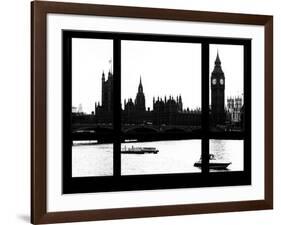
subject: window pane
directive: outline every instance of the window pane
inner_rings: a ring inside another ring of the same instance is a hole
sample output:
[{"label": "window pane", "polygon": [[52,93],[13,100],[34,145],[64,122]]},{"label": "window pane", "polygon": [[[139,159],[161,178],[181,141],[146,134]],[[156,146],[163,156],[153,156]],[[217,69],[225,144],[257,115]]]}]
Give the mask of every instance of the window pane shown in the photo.
[{"label": "window pane", "polygon": [[73,144],[72,151],[72,176],[76,177],[85,176],[106,176],[113,175],[113,146],[112,141],[113,128],[112,124],[113,106],[113,72],[112,68],[113,50],[113,40],[72,38],[72,140]]},{"label": "window pane", "polygon": [[244,169],[244,141],[242,140],[210,140],[210,157],[209,162],[210,172],[235,171],[243,171]]},{"label": "window pane", "polygon": [[243,55],[244,47],[241,45],[210,45],[210,102],[211,114],[210,121],[211,131],[242,131],[244,128],[243,122],[244,112],[244,90],[243,86],[244,82],[244,59]]},{"label": "window pane", "polygon": [[121,146],[121,162],[122,160],[121,169],[121,174],[124,175],[151,174],[158,174],[181,173],[196,173],[201,172],[200,168],[194,166],[195,161],[199,159],[201,154],[201,140],[181,140],[177,141],[165,141],[143,142],[139,142],[123,143]]},{"label": "window pane", "polygon": [[72,148],[72,177],[98,176],[108,176],[113,175],[113,144],[95,144],[76,142]]},{"label": "window pane", "polygon": [[[136,41],[121,41],[121,81],[122,115],[122,125],[123,141],[128,143],[122,144],[123,151],[129,150],[134,154],[127,154],[124,152],[121,156],[121,161],[122,175],[127,174],[183,173],[190,172],[202,172],[197,168],[192,167],[195,159],[200,158],[201,150],[201,141],[188,140],[186,141],[173,141],[171,140],[190,139],[200,131],[201,127],[201,44],[166,42]],[[146,147],[160,151],[155,154],[138,154],[137,150],[146,152]]]}]

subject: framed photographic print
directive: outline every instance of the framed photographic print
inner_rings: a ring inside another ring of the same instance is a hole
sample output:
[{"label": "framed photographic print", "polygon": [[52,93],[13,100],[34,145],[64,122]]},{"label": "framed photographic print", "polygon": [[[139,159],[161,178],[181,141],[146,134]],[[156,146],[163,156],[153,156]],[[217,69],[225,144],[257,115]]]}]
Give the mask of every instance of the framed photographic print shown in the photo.
[{"label": "framed photographic print", "polygon": [[32,3],[32,158],[32,200],[32,224],[128,218],[267,209],[273,208],[273,91],[273,20],[272,16],[129,7],[36,1]]}]

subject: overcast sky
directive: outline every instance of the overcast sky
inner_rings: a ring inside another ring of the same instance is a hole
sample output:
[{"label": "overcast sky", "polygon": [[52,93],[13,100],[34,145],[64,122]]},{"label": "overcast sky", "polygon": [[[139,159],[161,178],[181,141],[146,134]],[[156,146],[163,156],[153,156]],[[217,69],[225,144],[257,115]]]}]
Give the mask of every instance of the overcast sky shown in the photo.
[{"label": "overcast sky", "polygon": [[[184,108],[194,109],[201,106],[201,44],[179,43],[155,42],[133,41],[122,41],[121,76],[122,105],[125,97],[135,99],[141,75],[146,102],[146,107],[152,108],[153,97],[176,96],[181,94]],[[110,61],[113,57],[113,42],[109,40],[72,38],[72,105],[77,107],[81,104],[84,112],[89,113],[94,110],[95,102],[101,101],[101,80],[102,72],[105,71],[106,75],[111,67]],[[243,88],[243,47],[240,46],[210,45],[210,72],[212,72],[214,66],[214,62],[218,49],[222,64],[222,68],[225,74],[226,84],[225,96],[241,95]]]},{"label": "overcast sky", "polygon": [[141,75],[146,102],[146,107],[150,107],[152,110],[153,101],[153,97],[176,96],[181,94],[183,103],[183,108],[189,108],[193,109],[201,106],[201,44],[178,43],[156,42],[132,41],[122,41],[122,59],[121,57],[122,79],[121,83],[122,87],[122,99],[131,97],[131,98],[135,99]]},{"label": "overcast sky", "polygon": [[113,40],[88,39],[84,39],[74,38],[72,40],[72,106],[78,107],[82,103],[83,111],[89,113],[94,110],[95,102],[100,101],[101,103],[101,84],[102,72],[108,73],[110,66],[109,60],[113,58]]}]

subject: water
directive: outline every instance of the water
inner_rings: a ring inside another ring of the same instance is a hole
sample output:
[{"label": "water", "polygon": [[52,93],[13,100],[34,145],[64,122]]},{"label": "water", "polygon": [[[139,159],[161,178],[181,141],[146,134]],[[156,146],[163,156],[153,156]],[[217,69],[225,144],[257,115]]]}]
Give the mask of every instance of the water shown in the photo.
[{"label": "water", "polygon": [[97,176],[113,176],[113,144],[94,144],[90,145],[82,144],[72,146],[72,177],[76,177]]},{"label": "water", "polygon": [[121,148],[126,147],[127,148],[132,146],[137,147],[154,147],[159,150],[158,154],[121,154],[121,175],[148,174],[183,173],[192,173],[201,172],[201,170],[193,166],[195,161],[199,160],[201,153],[201,140],[181,140],[179,141],[168,141],[146,142],[122,144]]},{"label": "water", "polygon": [[[210,140],[210,153],[214,155],[216,159],[232,163],[228,166],[226,171],[243,171],[244,167],[243,160],[244,159],[243,152],[244,154],[243,147],[243,140]],[[211,170],[211,172],[219,172],[216,170]]]},{"label": "water", "polygon": [[[127,143],[122,143],[121,148],[128,148],[132,146],[137,147],[155,147],[160,151],[156,154],[121,154],[121,175],[128,175],[153,174],[182,173],[199,173],[202,171],[194,166],[194,162],[199,161],[201,154],[201,140],[182,140],[178,141],[165,141],[149,142]],[[72,148],[72,176],[75,177],[98,176],[113,176],[113,144],[93,144],[81,143],[78,145],[74,145]],[[233,162],[226,171],[243,171],[243,141],[239,140],[210,140],[210,153],[214,154],[217,159]],[[210,172],[215,172],[214,170]]]}]

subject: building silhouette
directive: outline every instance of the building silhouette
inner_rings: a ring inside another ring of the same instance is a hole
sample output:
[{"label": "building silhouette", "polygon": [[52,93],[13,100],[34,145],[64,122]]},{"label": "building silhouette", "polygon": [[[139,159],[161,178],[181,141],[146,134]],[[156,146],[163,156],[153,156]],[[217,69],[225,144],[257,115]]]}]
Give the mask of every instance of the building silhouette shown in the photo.
[{"label": "building silhouette", "polygon": [[135,101],[135,105],[136,111],[143,112],[146,110],[145,105],[145,98],[144,94],[143,89],[141,78],[140,76],[140,82],[138,88],[138,90]]},{"label": "building silhouette", "polygon": [[244,108],[241,95],[236,97],[229,97],[227,100],[226,117],[226,121],[229,125],[236,126],[242,126],[243,119],[244,113]]},{"label": "building silhouette", "polygon": [[217,53],[214,68],[211,75],[211,125],[213,128],[227,130],[235,129],[240,130],[243,128],[244,116],[244,108],[242,100],[242,97],[228,97],[226,107],[225,104],[225,76],[221,66],[221,62],[218,51]]},{"label": "building silhouette", "polygon": [[[136,91],[135,99],[130,98],[124,100],[123,105],[120,109],[121,111],[121,121],[124,126],[141,126],[146,125],[153,126],[161,130],[163,126],[186,127],[190,128],[192,130],[200,129],[202,121],[201,114],[201,109],[195,109],[183,108],[183,100],[181,95],[175,96],[153,97],[153,105],[152,109],[146,107],[145,90],[140,76],[139,84]],[[225,106],[225,77],[221,65],[221,61],[218,52],[217,54],[210,80],[211,86],[211,95],[210,122],[213,129],[225,130],[244,126],[243,125],[244,117],[244,108],[242,100],[242,97],[230,98],[227,99],[227,103]],[[101,83],[102,87],[101,102],[95,102],[95,109],[90,116],[82,113],[74,113],[78,110],[73,108],[73,123],[83,123],[112,126],[113,120],[114,105],[113,94],[113,74],[110,69],[106,79],[104,71],[102,74]]]},{"label": "building silhouette", "polygon": [[105,78],[105,74],[103,71],[102,76],[101,82],[102,86],[102,91],[101,95],[102,97],[101,102],[95,103],[95,118],[96,122],[103,122],[112,123],[113,117],[112,119],[113,113],[113,87],[113,75],[112,71],[109,71],[108,74],[107,81]]},{"label": "building silhouette", "polygon": [[[148,124],[156,126],[170,125],[187,126],[201,126],[201,110],[199,109],[190,110],[189,108],[183,110],[183,103],[181,95],[175,97],[171,96],[162,98],[161,97],[153,98],[153,109],[146,108],[146,104],[144,88],[140,76],[140,79],[135,99],[130,98],[124,100],[123,108],[121,110],[122,123],[127,125]],[[83,115],[83,118],[73,116],[75,121],[106,124],[112,124],[113,118],[113,74],[110,70],[106,79],[104,71],[102,74],[101,85],[102,83],[102,97],[101,102],[95,102],[95,109],[91,115]]]},{"label": "building silhouette", "polygon": [[217,56],[215,61],[215,65],[211,75],[211,106],[212,124],[216,125],[221,124],[225,124],[225,78],[224,73],[221,66],[221,60],[220,60],[218,52],[217,51]]}]

